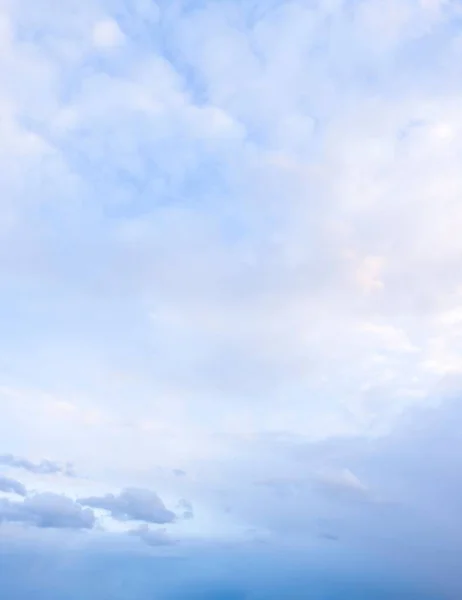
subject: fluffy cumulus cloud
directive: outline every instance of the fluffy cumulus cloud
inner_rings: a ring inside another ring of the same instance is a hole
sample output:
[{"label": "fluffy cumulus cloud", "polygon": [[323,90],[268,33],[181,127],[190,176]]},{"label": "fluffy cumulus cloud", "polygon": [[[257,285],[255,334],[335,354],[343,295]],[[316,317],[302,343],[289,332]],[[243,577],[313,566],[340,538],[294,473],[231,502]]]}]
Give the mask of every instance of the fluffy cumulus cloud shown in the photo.
[{"label": "fluffy cumulus cloud", "polygon": [[[300,586],[325,599],[349,596],[408,598],[425,588],[438,597],[461,598],[462,588],[456,557],[462,552],[457,501],[462,489],[460,435],[462,379],[462,226],[461,10],[459,0],[79,0],[0,0],[0,442],[0,585],[9,597],[93,597],[98,587],[90,563],[108,573],[106,596],[116,598],[152,595],[151,565],[159,571],[157,597],[198,598],[297,597]],[[30,566],[38,555],[48,571],[44,580]],[[73,551],[56,560],[55,540]],[[345,589],[322,588],[337,574]],[[183,571],[177,583],[171,575],[179,562]]]},{"label": "fluffy cumulus cloud", "polygon": [[131,488],[127,488],[117,495],[109,494],[99,497],[91,497],[79,499],[79,502],[84,505],[109,511],[113,518],[119,520],[137,520],[160,524],[170,523],[174,521],[175,517],[175,513],[167,509],[162,501],[156,493],[147,489]]},{"label": "fluffy cumulus cloud", "polygon": [[95,522],[95,517],[93,511],[87,508],[83,508],[72,500],[62,495],[51,493],[33,494],[26,498],[21,502],[11,501],[7,499],[0,499],[0,522],[7,521],[33,525],[40,528],[50,528],[91,529]]},{"label": "fluffy cumulus cloud", "polygon": [[27,496],[27,491],[25,487],[22,483],[18,481],[2,475],[0,475],[0,492],[11,493],[22,496]]}]

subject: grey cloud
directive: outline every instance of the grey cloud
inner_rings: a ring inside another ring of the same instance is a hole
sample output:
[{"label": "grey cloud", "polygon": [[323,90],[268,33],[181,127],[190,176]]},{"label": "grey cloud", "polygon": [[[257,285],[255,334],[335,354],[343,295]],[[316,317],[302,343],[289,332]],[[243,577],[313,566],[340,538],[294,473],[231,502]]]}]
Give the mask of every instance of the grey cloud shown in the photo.
[{"label": "grey cloud", "polygon": [[186,520],[189,520],[194,518],[194,513],[192,504],[187,500],[185,499],[181,499],[178,503],[178,508],[183,511],[182,514],[182,518]]},{"label": "grey cloud", "polygon": [[316,478],[316,487],[325,492],[343,497],[360,498],[365,499],[369,497],[369,491],[366,485],[353,473],[349,469],[345,469],[326,472],[319,474]]},{"label": "grey cloud", "polygon": [[13,493],[22,496],[26,496],[27,492],[26,487],[20,482],[16,480],[0,475],[0,492]]},{"label": "grey cloud", "polygon": [[[359,552],[379,554],[399,568],[431,578],[445,585],[458,587],[454,598],[460,597],[460,581],[457,560],[461,550],[462,530],[459,517],[460,510],[462,455],[460,437],[462,414],[460,398],[444,401],[438,407],[409,411],[389,435],[371,439],[349,438],[300,444],[296,437],[293,442],[267,444],[266,440],[261,442],[261,455],[268,457],[258,465],[262,472],[257,485],[248,485],[255,475],[245,472],[245,465],[220,465],[229,486],[230,501],[237,518],[267,529],[278,536],[301,536],[305,539],[314,536],[329,547],[354,548]],[[274,494],[287,488],[297,490],[292,494]],[[298,477],[303,484],[294,489]],[[445,552],[435,554],[436,546]]]},{"label": "grey cloud", "polygon": [[66,496],[48,492],[33,495],[20,502],[15,502],[5,499],[0,499],[0,521],[15,522],[32,525],[42,528],[87,529],[92,529],[95,523],[95,517],[93,511],[88,508],[84,508]]},{"label": "grey cloud", "polygon": [[326,532],[325,533],[321,533],[318,537],[321,539],[327,540],[330,541],[339,541],[339,537],[338,535]]},{"label": "grey cloud", "polygon": [[165,529],[159,529],[155,530],[151,529],[148,525],[143,525],[138,528],[130,531],[130,535],[136,536],[140,538],[143,542],[150,546],[162,546],[171,545],[175,543],[173,539],[169,537]]},{"label": "grey cloud", "polygon": [[184,470],[180,469],[174,469],[173,472],[174,475],[178,477],[182,477],[186,476],[186,472]]},{"label": "grey cloud", "polygon": [[61,474],[70,477],[76,476],[72,464],[68,463],[64,465],[46,459],[39,462],[35,463],[25,458],[16,456],[11,454],[0,455],[0,465],[23,469],[35,474]]},{"label": "grey cloud", "polygon": [[176,517],[175,513],[167,509],[162,501],[156,493],[150,490],[141,488],[126,488],[119,495],[109,494],[100,497],[96,496],[79,499],[79,503],[95,508],[109,511],[112,517],[120,521],[131,520],[137,520],[160,524],[170,523],[174,521]]}]

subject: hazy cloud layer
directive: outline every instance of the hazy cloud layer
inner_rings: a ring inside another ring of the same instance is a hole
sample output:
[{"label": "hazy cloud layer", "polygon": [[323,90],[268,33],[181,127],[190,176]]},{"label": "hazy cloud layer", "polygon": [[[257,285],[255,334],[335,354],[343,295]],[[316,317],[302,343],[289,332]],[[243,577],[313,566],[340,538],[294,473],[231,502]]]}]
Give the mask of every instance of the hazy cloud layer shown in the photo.
[{"label": "hazy cloud layer", "polygon": [[[133,544],[138,553],[172,552],[195,540],[187,562],[200,572],[200,555],[214,584],[227,575],[227,587],[198,588],[196,596],[245,597],[247,583],[228,577],[216,547],[253,543],[249,567],[261,577],[264,548],[278,548],[268,565],[277,570],[283,556],[315,556],[336,569],[354,556],[373,557],[387,568],[381,578],[431,584],[454,600],[462,597],[458,560],[462,550],[458,499],[461,495],[462,291],[462,146],[461,9],[459,0],[174,0],[68,0],[2,0],[0,12],[0,440],[11,453],[0,456],[2,494],[19,493],[18,503],[8,496],[0,499],[1,536],[15,529],[46,537],[52,529],[94,529],[89,537],[99,541],[93,509],[106,511],[100,522],[119,543]],[[137,595],[118,581],[107,597]],[[145,523],[135,536],[126,535],[134,520]],[[164,537],[180,543],[154,549]],[[352,569],[356,578],[365,572],[359,561]],[[18,597],[10,580],[7,597]]]},{"label": "hazy cloud layer", "polygon": [[[122,547],[102,548],[98,551],[63,551],[57,543],[51,547],[17,547],[12,551],[5,553],[0,541],[0,568],[3,574],[2,589],[5,593],[14,593],[16,598],[26,600],[32,589],[43,597],[84,597],[90,600],[96,600],[103,595],[120,600],[128,600],[134,596],[142,600],[155,597],[161,600],[214,600],[218,598],[229,600],[244,600],[252,598],[299,600],[301,591],[308,591],[313,600],[342,600],[346,598],[376,598],[382,600],[405,598],[409,600],[440,600],[441,596],[430,588],[425,589],[409,583],[404,576],[394,577],[391,581],[386,580],[385,569],[365,555],[353,557],[339,552],[336,544],[328,544],[332,555],[326,561],[326,553],[302,555],[291,549],[266,548],[264,553],[257,546],[235,548],[208,544],[189,548],[178,556],[176,547],[146,547],[145,554],[124,551]],[[19,570],[27,575],[18,581],[14,575]],[[360,561],[366,573],[356,571]],[[34,567],[37,560],[41,570]]]}]

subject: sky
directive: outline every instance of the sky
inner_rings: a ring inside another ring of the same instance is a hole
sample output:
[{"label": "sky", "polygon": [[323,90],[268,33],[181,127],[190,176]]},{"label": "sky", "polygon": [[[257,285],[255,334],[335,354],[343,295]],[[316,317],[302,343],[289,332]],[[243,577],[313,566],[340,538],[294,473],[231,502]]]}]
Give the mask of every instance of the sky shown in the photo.
[{"label": "sky", "polygon": [[0,2],[0,595],[17,600],[152,600],[378,599],[453,600],[461,597],[462,499],[462,169],[462,3],[458,0],[6,0]]}]

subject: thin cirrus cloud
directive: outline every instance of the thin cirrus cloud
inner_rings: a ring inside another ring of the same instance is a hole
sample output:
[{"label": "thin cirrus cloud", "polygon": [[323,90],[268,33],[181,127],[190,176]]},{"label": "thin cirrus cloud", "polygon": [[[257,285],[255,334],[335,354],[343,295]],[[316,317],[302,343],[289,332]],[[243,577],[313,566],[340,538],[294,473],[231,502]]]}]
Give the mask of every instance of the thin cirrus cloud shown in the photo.
[{"label": "thin cirrus cloud", "polygon": [[55,474],[59,474],[71,477],[75,476],[75,472],[73,466],[70,464],[62,465],[50,460],[45,460],[45,459],[35,463],[25,458],[8,454],[0,455],[0,466],[4,466],[22,469],[34,474],[44,475]]},{"label": "thin cirrus cloud", "polygon": [[[185,550],[185,580],[196,597],[264,595],[263,571],[294,581],[306,565],[295,558],[303,554],[334,574],[351,567],[352,580],[364,581],[365,569],[352,557],[386,568],[377,576],[459,598],[462,587],[455,559],[461,552],[457,499],[460,495],[460,395],[462,391],[461,154],[462,147],[460,6],[458,0],[327,0],[125,1],[64,2],[15,0],[0,3],[0,303],[0,439],[14,454],[0,456],[1,534],[15,537],[11,524],[19,524],[23,537],[88,529],[94,552],[101,540],[127,550],[142,547],[147,554]],[[233,541],[240,549],[228,565],[250,566],[261,580],[231,577],[221,543]],[[128,597],[135,597],[139,569],[130,569]],[[156,591],[171,598],[175,584],[166,573],[165,587]],[[9,580],[8,596],[15,597],[23,582]],[[66,584],[55,569],[55,585],[66,598]],[[12,555],[0,537],[1,560],[13,560]],[[103,552],[100,569],[118,572]],[[279,597],[296,597],[296,589],[278,589]],[[213,584],[200,579],[204,560]],[[413,597],[407,586],[389,597]],[[88,585],[81,595],[91,595],[91,573],[84,571]],[[20,457],[51,456],[59,462]],[[293,562],[282,567],[284,554]]]}]

